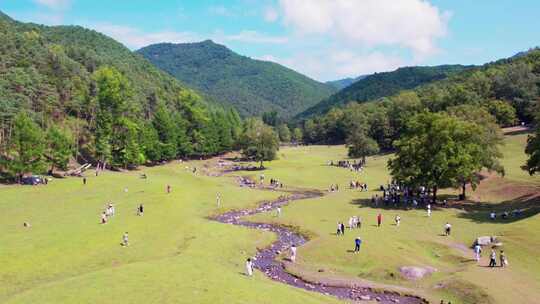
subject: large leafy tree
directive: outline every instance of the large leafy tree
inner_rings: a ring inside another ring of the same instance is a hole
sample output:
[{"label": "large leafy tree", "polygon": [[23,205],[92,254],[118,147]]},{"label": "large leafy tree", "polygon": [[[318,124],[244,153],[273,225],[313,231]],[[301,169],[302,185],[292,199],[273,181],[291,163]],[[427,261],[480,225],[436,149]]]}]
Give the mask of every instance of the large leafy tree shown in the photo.
[{"label": "large leafy tree", "polygon": [[[498,125],[495,117],[489,114],[485,108],[471,105],[462,105],[448,108],[447,112],[451,115],[474,124],[478,127],[478,131],[472,134],[472,139],[478,143],[484,148],[471,155],[471,157],[475,157],[474,162],[479,170],[483,168],[504,175],[505,171],[499,160],[502,156],[500,149],[504,142],[502,133]],[[464,171],[462,176],[460,177],[462,185],[462,197],[465,198],[466,194],[466,185],[469,183],[474,190],[480,181],[478,174],[474,171],[468,171]]]},{"label": "large leafy tree", "polygon": [[152,123],[157,133],[159,139],[161,155],[164,159],[174,159],[177,154],[177,142],[178,138],[177,131],[177,126],[173,120],[170,113],[163,104],[160,104],[154,115]]},{"label": "large leafy tree", "polygon": [[46,146],[46,151],[45,155],[51,167],[51,172],[56,168],[63,170],[66,170],[70,158],[73,154],[74,150],[74,140],[72,135],[69,131],[65,129],[60,129],[57,125],[52,125],[48,130],[46,136],[47,145]]},{"label": "large leafy tree", "polygon": [[[123,129],[123,124],[119,122],[128,109],[127,102],[131,94],[131,89],[127,80],[119,71],[112,67],[103,67],[95,72],[94,77],[97,87],[97,95],[98,107],[96,121],[96,155],[99,161],[104,162],[109,162],[114,158],[113,154],[111,143],[113,139],[113,134],[118,135],[114,128]],[[114,151],[122,151],[116,147]]]},{"label": "large leafy tree", "polygon": [[45,145],[44,135],[41,129],[29,116],[26,112],[20,112],[14,119],[13,133],[10,141],[8,147],[7,167],[11,175],[19,178],[26,173],[42,173],[46,168],[44,159]]},{"label": "large leafy tree", "polygon": [[282,124],[277,127],[277,129],[280,141],[286,143],[287,143],[291,141],[291,133],[289,128],[286,124]]},{"label": "large leafy tree", "polygon": [[263,167],[263,161],[270,161],[275,159],[279,146],[279,139],[277,135],[271,127],[265,124],[259,119],[253,118],[246,120],[243,133],[239,141],[243,156],[249,159],[259,162],[262,169]]},{"label": "large leafy tree", "polygon": [[529,173],[529,174],[533,175],[540,172],[540,102],[538,102],[537,107],[536,119],[536,123],[535,134],[528,136],[527,144],[525,152],[527,153],[529,157],[524,167]]},{"label": "large leafy tree", "polygon": [[127,168],[144,163],[145,158],[139,145],[139,129],[136,123],[127,118],[120,118],[117,122],[115,128],[115,134],[113,135],[111,144],[113,155],[112,164],[115,166]]},{"label": "large leafy tree", "polygon": [[353,131],[351,135],[347,138],[348,154],[349,156],[355,158],[361,158],[365,164],[366,157],[377,154],[380,150],[378,145],[376,141],[366,135],[365,130],[358,129]]},{"label": "large leafy tree", "polygon": [[301,143],[303,139],[303,134],[301,129],[297,127],[298,128],[294,128],[291,137],[292,137],[292,141],[297,144]]},{"label": "large leafy tree", "polygon": [[394,179],[398,180],[408,186],[416,188],[420,186],[425,186],[433,190],[433,201],[437,200],[437,193],[439,189],[449,187],[460,187],[465,179],[479,172],[483,166],[483,159],[482,154],[485,147],[478,140],[478,134],[483,132],[481,128],[475,124],[444,113],[421,113],[411,118],[401,138],[395,142],[396,152],[395,157],[389,160],[388,166]]}]

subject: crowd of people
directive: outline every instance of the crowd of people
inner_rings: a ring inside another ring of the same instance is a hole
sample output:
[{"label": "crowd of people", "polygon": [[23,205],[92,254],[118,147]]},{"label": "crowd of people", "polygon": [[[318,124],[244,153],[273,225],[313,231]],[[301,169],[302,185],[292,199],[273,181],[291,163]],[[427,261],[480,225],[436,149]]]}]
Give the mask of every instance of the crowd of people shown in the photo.
[{"label": "crowd of people", "polygon": [[335,162],[332,160],[327,163],[330,166],[334,166],[349,169],[350,171],[357,172],[362,172],[364,168],[365,163],[361,160],[353,160],[352,162],[349,160],[340,160]]},{"label": "crowd of people", "polygon": [[497,213],[495,211],[491,211],[489,215],[489,218],[492,220],[496,220],[497,218],[498,217],[504,220],[507,219],[509,219],[511,217],[518,217],[522,216],[523,212],[523,210],[521,209],[515,209],[510,212],[509,211],[505,211],[501,213],[498,216]]}]

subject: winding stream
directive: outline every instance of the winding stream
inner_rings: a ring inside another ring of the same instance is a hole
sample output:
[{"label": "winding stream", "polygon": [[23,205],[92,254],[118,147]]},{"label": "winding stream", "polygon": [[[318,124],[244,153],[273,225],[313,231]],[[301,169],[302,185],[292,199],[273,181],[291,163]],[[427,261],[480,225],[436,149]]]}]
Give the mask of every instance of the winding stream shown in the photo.
[{"label": "winding stream", "polygon": [[287,272],[283,263],[277,260],[277,256],[282,252],[288,250],[293,243],[298,247],[306,243],[308,240],[300,234],[294,232],[290,229],[282,226],[265,223],[259,223],[242,220],[242,217],[270,211],[288,204],[293,201],[312,198],[321,197],[324,193],[317,191],[311,191],[301,192],[297,191],[286,197],[281,197],[277,200],[264,202],[254,209],[236,210],[230,211],[213,217],[210,219],[223,223],[231,224],[250,228],[274,232],[279,238],[268,247],[258,251],[255,257],[254,267],[262,272],[268,277],[275,281],[306,290],[316,292],[346,300],[375,300],[381,303],[404,303],[408,304],[427,303],[427,301],[419,297],[406,295],[401,295],[396,292],[390,291],[376,292],[368,287],[331,286],[320,283],[314,283],[306,281]]}]

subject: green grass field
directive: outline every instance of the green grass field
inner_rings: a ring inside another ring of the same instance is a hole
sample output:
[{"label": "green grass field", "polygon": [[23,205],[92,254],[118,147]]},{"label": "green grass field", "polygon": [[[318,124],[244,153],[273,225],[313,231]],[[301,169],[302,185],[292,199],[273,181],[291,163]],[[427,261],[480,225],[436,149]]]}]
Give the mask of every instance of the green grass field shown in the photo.
[{"label": "green grass field", "polygon": [[[94,178],[90,171],[86,187],[76,178],[57,180],[40,187],[6,186],[0,188],[0,303],[339,303],[337,299],[296,289],[271,281],[258,272],[253,279],[242,275],[244,259],[253,255],[257,248],[270,244],[274,238],[272,234],[209,221],[205,217],[223,210],[252,207],[259,201],[278,197],[281,193],[239,188],[231,176],[213,177],[190,173],[184,166],[202,166],[201,161],[186,163],[176,163],[129,173],[106,173]],[[287,186],[324,189],[334,182],[340,184],[340,191],[321,198],[295,202],[284,209],[279,220],[271,214],[255,215],[253,219],[294,225],[312,235],[312,241],[299,248],[298,264],[291,270],[302,276],[329,277],[351,280],[366,279],[374,282],[411,288],[435,301],[444,298],[456,303],[534,303],[540,295],[540,259],[537,254],[540,244],[540,217],[533,208],[523,219],[511,222],[488,222],[486,210],[437,209],[429,219],[423,210],[379,210],[362,205],[362,200],[371,197],[373,191],[361,193],[346,189],[352,178],[367,182],[373,188],[388,181],[385,156],[370,158],[365,173],[354,174],[344,169],[326,166],[328,160],[345,159],[345,147],[311,146],[281,149],[278,160],[267,164],[266,178],[276,177]],[[507,137],[504,162],[507,176],[495,184],[521,187],[515,196],[540,185],[539,177],[532,178],[518,168],[525,158],[523,151],[525,135]],[[478,235],[500,235],[510,262],[508,269],[488,269],[470,261],[472,252],[462,250]],[[432,266],[439,270],[430,277],[414,282],[402,279],[397,269],[401,266]],[[352,214],[364,218],[364,227],[340,239],[333,235],[337,221],[346,221]],[[498,210],[513,194],[507,192],[502,199],[497,191],[488,185],[476,191]],[[117,215],[106,225],[99,225],[99,214],[110,200],[115,204]],[[364,239],[362,253],[355,255],[349,253],[357,234]],[[440,236],[445,221],[453,223],[453,236]],[[373,227],[377,212],[384,214],[385,222],[382,228]],[[130,235],[130,247],[120,247],[121,237],[126,230]],[[145,204],[145,216],[134,215],[138,203]],[[398,212],[402,218],[401,228],[390,224]],[[215,200],[216,191],[222,194],[223,208],[217,208]],[[166,184],[172,184],[172,194],[165,194]],[[143,171],[149,176],[146,180],[138,178]],[[23,228],[24,221],[31,222],[32,228]]]}]

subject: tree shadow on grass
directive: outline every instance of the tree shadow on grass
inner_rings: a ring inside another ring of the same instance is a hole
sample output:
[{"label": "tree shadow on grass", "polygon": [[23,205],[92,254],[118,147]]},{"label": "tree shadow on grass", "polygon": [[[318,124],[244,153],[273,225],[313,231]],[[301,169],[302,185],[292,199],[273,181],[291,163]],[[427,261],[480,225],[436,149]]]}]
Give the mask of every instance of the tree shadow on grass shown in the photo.
[{"label": "tree shadow on grass", "polygon": [[[462,201],[454,200],[455,196],[449,195],[441,196],[441,200],[447,199],[449,203],[445,206],[441,204],[431,204],[431,209],[434,211],[446,208],[453,208],[463,210],[457,217],[468,219],[480,223],[497,223],[502,224],[511,223],[534,216],[540,212],[540,194],[536,193],[525,195],[499,203],[477,202],[468,200]],[[367,208],[387,210],[412,210],[414,209],[425,210],[425,206],[412,207],[411,205],[406,206],[402,204],[398,205],[380,203],[377,205],[373,204],[370,199],[355,199],[349,204],[356,205],[360,208]],[[497,216],[495,220],[491,220],[489,216],[491,212],[495,212]],[[512,215],[514,210],[521,210],[520,214],[516,216]],[[503,212],[509,212],[508,218],[502,218]]]},{"label": "tree shadow on grass", "polygon": [[[371,199],[355,199],[350,202],[350,204],[358,206],[360,208],[367,208],[387,210],[411,210],[415,209],[422,210],[426,210],[427,202],[424,204],[419,204],[415,207],[411,204],[406,204],[402,203],[398,204],[379,202],[378,204],[372,203]],[[445,205],[441,203],[434,204],[430,202],[432,210],[436,210],[444,208],[450,208],[455,205],[456,197],[455,195],[438,195],[438,201],[442,201],[447,200],[449,204]]]},{"label": "tree shadow on grass", "polygon": [[[466,201],[453,205],[456,207],[466,211],[459,214],[459,217],[469,219],[479,223],[488,223],[486,222],[502,224],[511,223],[534,216],[540,212],[540,195],[536,193],[533,194],[523,195],[519,197],[499,203],[474,202]],[[496,220],[490,219],[490,213],[495,211],[496,215]],[[513,210],[519,210],[521,211],[519,215],[514,215]],[[504,212],[508,212],[509,216],[505,218],[501,217]]]}]

